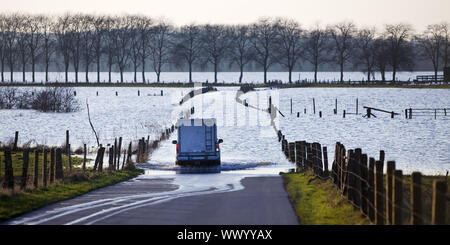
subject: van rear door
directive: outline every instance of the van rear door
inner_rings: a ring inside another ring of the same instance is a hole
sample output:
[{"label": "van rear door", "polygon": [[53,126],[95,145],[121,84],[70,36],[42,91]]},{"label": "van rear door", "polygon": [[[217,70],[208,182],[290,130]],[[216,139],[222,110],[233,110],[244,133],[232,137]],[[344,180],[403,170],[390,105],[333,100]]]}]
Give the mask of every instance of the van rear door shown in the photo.
[{"label": "van rear door", "polygon": [[183,153],[199,153],[204,152],[206,151],[206,147],[205,126],[203,125],[201,126],[184,126],[180,127],[178,132],[180,139],[183,139],[179,141],[180,152]]}]

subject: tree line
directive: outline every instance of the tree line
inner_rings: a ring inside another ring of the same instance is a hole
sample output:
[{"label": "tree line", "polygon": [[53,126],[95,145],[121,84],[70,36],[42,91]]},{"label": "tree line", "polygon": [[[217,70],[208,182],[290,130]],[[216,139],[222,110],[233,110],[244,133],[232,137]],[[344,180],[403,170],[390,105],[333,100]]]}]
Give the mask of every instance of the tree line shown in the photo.
[{"label": "tree line", "polygon": [[314,81],[317,82],[317,73],[324,64],[332,64],[340,68],[340,81],[344,82],[344,68],[349,67],[367,74],[367,82],[374,78],[374,72],[380,72],[382,81],[386,81],[386,71],[392,71],[392,81],[396,81],[396,73],[400,70],[412,70],[416,62],[423,59],[433,66],[436,77],[439,70],[443,67],[448,67],[449,23],[430,24],[422,33],[415,33],[411,25],[402,23],[385,25],[381,31],[373,27],[358,27],[352,22],[342,22],[324,27],[317,25],[308,29],[304,28],[297,21],[287,18],[261,18],[251,24],[243,25],[189,24],[177,27],[164,19],[155,19],[140,15],[115,15],[64,14],[60,16],[32,15],[17,13],[1,13],[0,18],[0,49],[1,81],[5,82],[4,73],[8,66],[10,73],[10,81],[14,81],[13,71],[22,71],[22,78],[24,82],[26,69],[31,69],[32,76],[31,81],[35,82],[35,71],[37,66],[43,67],[45,72],[45,82],[49,81],[48,73],[52,64],[62,64],[67,82],[69,69],[73,68],[76,83],[82,80],[79,75],[83,69],[85,75],[84,82],[89,82],[88,71],[96,71],[97,77],[96,82],[100,82],[100,68],[106,66],[108,73],[108,82],[111,82],[111,72],[118,71],[122,83],[124,71],[131,68],[134,72],[133,82],[146,82],[145,74],[148,63],[156,74],[157,82],[160,82],[160,74],[165,66],[172,65],[180,69],[187,68],[189,72],[189,82],[192,82],[192,72],[195,67],[212,67],[214,74],[214,82],[217,82],[217,73],[222,66],[238,67],[240,72],[239,82],[242,82],[244,71],[251,61],[256,64],[264,71],[264,83],[267,83],[267,71],[277,63],[289,72],[289,82],[292,82],[292,72],[303,64],[308,63],[312,65],[314,72]]}]

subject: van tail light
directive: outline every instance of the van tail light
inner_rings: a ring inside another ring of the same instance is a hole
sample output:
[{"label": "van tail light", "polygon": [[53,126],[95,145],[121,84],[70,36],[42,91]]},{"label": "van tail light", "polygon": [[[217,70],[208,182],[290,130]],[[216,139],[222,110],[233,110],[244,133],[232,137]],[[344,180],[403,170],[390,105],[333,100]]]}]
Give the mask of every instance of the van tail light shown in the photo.
[{"label": "van tail light", "polygon": [[179,153],[179,144],[176,144],[176,153]]},{"label": "van tail light", "polygon": [[220,144],[216,143],[216,150],[218,153],[219,149],[219,145]]}]

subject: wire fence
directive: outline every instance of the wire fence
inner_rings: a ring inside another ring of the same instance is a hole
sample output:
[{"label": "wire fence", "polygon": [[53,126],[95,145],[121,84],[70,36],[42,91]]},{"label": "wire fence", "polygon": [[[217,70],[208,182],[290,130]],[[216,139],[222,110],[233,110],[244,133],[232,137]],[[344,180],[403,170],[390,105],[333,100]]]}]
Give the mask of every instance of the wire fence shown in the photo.
[{"label": "wire fence", "polygon": [[327,147],[323,147],[317,142],[311,143],[303,141],[288,142],[282,132],[278,130],[278,138],[281,143],[281,148],[287,158],[297,166],[296,171],[303,171],[311,169],[318,178],[324,181],[332,181],[341,194],[356,208],[373,223],[378,225],[391,224],[399,225],[412,224],[416,225],[427,224],[450,224],[450,218],[446,215],[450,210],[447,200],[449,197],[447,192],[448,186],[447,176],[422,176],[420,172],[414,172],[410,175],[403,175],[402,171],[395,168],[395,161],[387,161],[385,167],[384,151],[380,151],[380,155],[377,160],[364,154],[360,148],[354,149],[346,149],[344,145],[337,141],[331,170],[328,169]]}]

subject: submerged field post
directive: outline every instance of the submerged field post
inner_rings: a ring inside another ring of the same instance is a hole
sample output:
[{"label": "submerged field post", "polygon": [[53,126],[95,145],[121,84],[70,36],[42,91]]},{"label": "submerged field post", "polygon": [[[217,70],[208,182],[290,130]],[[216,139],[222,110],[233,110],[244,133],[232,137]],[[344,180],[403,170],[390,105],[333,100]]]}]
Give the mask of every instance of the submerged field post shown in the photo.
[{"label": "submerged field post", "polygon": [[408,119],[408,109],[405,109],[405,119]]},{"label": "submerged field post", "polygon": [[337,114],[337,97],[335,100],[335,105],[334,114]]},{"label": "submerged field post", "polygon": [[304,114],[306,114],[306,108],[304,108]]},{"label": "submerged field post", "polygon": [[316,113],[315,106],[315,98],[313,98],[313,113],[315,114]]},{"label": "submerged field post", "polygon": [[345,118],[346,114],[346,110],[343,110],[343,118]]},{"label": "submerged field post", "polygon": [[403,202],[402,204],[403,196],[403,186],[402,181],[403,177],[402,172],[401,170],[396,170],[394,171],[393,182],[393,195],[392,199],[394,203],[392,213],[393,220],[392,224],[395,225],[401,225],[402,223],[402,218]]},{"label": "submerged field post", "polygon": [[322,118],[322,111],[319,111],[319,117]]},{"label": "submerged field post", "polygon": [[140,95],[140,91],[138,89],[137,94],[139,97]]},{"label": "submerged field post", "polygon": [[301,116],[300,115],[299,111],[298,113],[297,111],[297,117]]},{"label": "submerged field post", "polygon": [[292,97],[290,100],[290,114],[292,114]]},{"label": "submerged field post", "polygon": [[433,187],[432,208],[432,224],[435,225],[445,225],[446,219],[446,201],[447,189],[447,185],[446,181],[442,181],[434,180],[433,183]]},{"label": "submerged field post", "polygon": [[356,98],[356,115],[358,115],[358,98]]},{"label": "submerged field post", "polygon": [[386,224],[393,224],[393,198],[392,200],[393,192],[393,180],[395,168],[395,161],[389,161],[387,162],[386,181]]},{"label": "submerged field post", "polygon": [[421,173],[419,172],[413,172],[411,175],[411,182],[410,189],[411,197],[410,195],[411,215],[410,217],[411,225],[422,225],[424,220],[423,219],[422,205],[421,184]]},{"label": "submerged field post", "polygon": [[410,108],[409,111],[409,119],[412,119],[412,108]]}]

